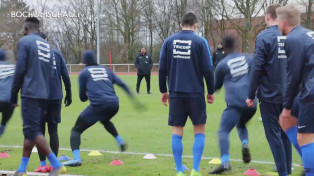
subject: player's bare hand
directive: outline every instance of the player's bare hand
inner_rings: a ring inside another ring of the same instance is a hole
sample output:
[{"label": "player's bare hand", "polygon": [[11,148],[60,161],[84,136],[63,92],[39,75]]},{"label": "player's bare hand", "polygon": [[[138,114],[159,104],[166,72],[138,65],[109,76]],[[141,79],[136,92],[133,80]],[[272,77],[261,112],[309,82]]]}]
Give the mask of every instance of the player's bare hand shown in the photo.
[{"label": "player's bare hand", "polygon": [[163,105],[167,106],[167,101],[169,104],[170,99],[169,98],[169,94],[167,93],[162,93],[161,100],[161,101]]},{"label": "player's bare hand", "polygon": [[285,108],[284,108],[280,116],[280,119],[284,120],[285,119],[289,119],[291,116],[291,110],[289,110]]},{"label": "player's bare hand", "polygon": [[207,94],[207,102],[210,104],[214,103],[215,98],[213,94]]},{"label": "player's bare hand", "polygon": [[250,107],[254,107],[254,99],[247,99],[246,102],[246,104]]}]

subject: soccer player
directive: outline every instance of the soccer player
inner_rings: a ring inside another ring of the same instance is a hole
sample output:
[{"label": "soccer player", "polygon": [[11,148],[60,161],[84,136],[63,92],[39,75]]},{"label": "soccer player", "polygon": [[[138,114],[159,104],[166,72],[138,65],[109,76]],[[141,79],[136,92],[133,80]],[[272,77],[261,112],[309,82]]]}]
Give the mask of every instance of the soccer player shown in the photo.
[{"label": "soccer player", "polygon": [[11,117],[14,111],[14,107],[10,102],[10,93],[13,80],[14,70],[14,65],[10,65],[6,60],[6,56],[4,50],[0,49],[0,113],[2,113],[2,118],[0,128],[0,137],[4,134],[7,124]]},{"label": "soccer player", "polygon": [[[192,13],[188,13],[183,16],[181,24],[181,31],[167,38],[163,44],[160,52],[159,75],[159,87],[162,94],[161,100],[165,107],[170,100],[169,119],[168,124],[173,127],[172,144],[173,155],[177,169],[177,175],[181,176],[185,175],[182,162],[182,157],[183,147],[182,143],[183,131],[188,115],[193,122],[195,138],[193,149],[193,168],[191,174],[193,176],[200,176],[199,166],[203,152],[205,141],[204,131],[207,117],[206,114],[206,106],[204,96],[204,85],[203,78],[205,77],[208,92],[207,97],[208,103],[214,103],[214,77],[212,60],[207,40],[195,34],[198,24],[196,16]],[[168,79],[169,95],[166,85]]]},{"label": "soccer player", "polygon": [[14,78],[11,93],[11,103],[17,106],[18,93],[21,88],[22,112],[24,141],[23,152],[23,156],[19,167],[14,175],[15,176],[21,176],[26,175],[26,170],[32,150],[35,144],[40,152],[47,157],[53,168],[49,175],[52,176],[58,175],[65,172],[66,170],[49,147],[41,131],[41,124],[46,108],[47,101],[49,98],[49,83],[53,66],[53,52],[50,45],[43,39],[39,35],[39,20],[33,16],[25,20],[24,28],[25,36],[20,39],[18,43],[18,56]]},{"label": "soccer player", "polygon": [[70,140],[73,155],[73,159],[69,161],[64,163],[65,166],[80,166],[82,162],[79,149],[81,141],[80,137],[83,132],[87,129],[92,126],[97,122],[101,122],[109,133],[113,135],[120,146],[122,151],[125,151],[126,144],[117,131],[112,122],[110,121],[113,117],[119,110],[119,100],[116,94],[114,89],[113,84],[116,84],[122,88],[130,97],[134,98],[134,96],[124,82],[117,77],[111,70],[103,66],[98,65],[96,62],[95,55],[93,51],[87,50],[83,55],[83,63],[87,65],[80,74],[79,79],[79,93],[80,99],[84,102],[88,100],[90,101],[90,105],[81,113],[72,129]]},{"label": "soccer player", "polygon": [[283,95],[286,73],[286,59],[277,56],[280,51],[278,48],[278,42],[281,37],[281,34],[278,28],[276,9],[281,5],[271,5],[266,9],[265,21],[267,25],[267,29],[263,31],[257,36],[255,50],[253,58],[254,65],[253,70],[248,97],[246,101],[248,106],[254,107],[254,100],[257,89],[257,96],[259,99],[259,103],[265,134],[272,152],[279,176],[285,176],[291,173],[291,163],[292,157],[291,144],[287,136],[280,126],[279,122],[279,116],[283,107]]},{"label": "soccer player", "polygon": [[[279,28],[283,35],[288,35],[285,44],[285,48],[288,64],[288,83],[287,83],[284,101],[284,108],[280,118],[287,123],[295,121],[291,115],[291,110],[295,96],[298,94],[297,99],[299,107],[297,133],[297,140],[302,152],[302,159],[304,166],[306,176],[314,176],[314,97],[314,31],[304,28],[300,26],[301,20],[301,15],[299,10],[295,7],[291,5],[288,5],[277,9]],[[300,84],[302,87],[298,92]]]},{"label": "soccer player", "polygon": [[[61,53],[57,49],[52,49],[53,53],[53,74],[51,77],[49,82],[50,90],[54,90],[49,92],[49,99],[47,102],[47,109],[44,118],[43,122],[41,125],[42,134],[45,135],[45,128],[47,123],[50,141],[49,143],[52,150],[56,156],[58,155],[59,145],[58,129],[58,125],[61,121],[61,107],[63,95],[62,90],[61,76],[65,87],[66,95],[64,100],[65,106],[69,106],[72,102],[71,93],[71,84],[70,79],[65,61]],[[40,166],[34,172],[48,172],[53,168],[47,167],[46,160],[45,156],[40,152],[38,152],[40,160]],[[47,40],[47,34],[40,32],[39,34],[43,39]]]},{"label": "soccer player", "polygon": [[235,39],[230,36],[223,38],[223,44],[225,48],[226,53],[226,57],[220,62],[218,64],[215,71],[215,91],[219,90],[224,84],[225,92],[225,99],[227,106],[223,113],[220,125],[219,138],[219,145],[221,154],[221,158],[222,164],[212,171],[211,170],[210,174],[219,174],[225,171],[231,170],[230,162],[229,149],[229,135],[232,129],[236,126],[237,128],[239,137],[242,143],[242,151],[243,159],[244,163],[249,163],[251,159],[248,146],[248,132],[246,127],[246,123],[253,117],[256,111],[256,100],[254,101],[255,107],[248,107],[245,102],[247,94],[252,73],[253,61],[252,56],[247,54],[240,54],[235,51]]}]

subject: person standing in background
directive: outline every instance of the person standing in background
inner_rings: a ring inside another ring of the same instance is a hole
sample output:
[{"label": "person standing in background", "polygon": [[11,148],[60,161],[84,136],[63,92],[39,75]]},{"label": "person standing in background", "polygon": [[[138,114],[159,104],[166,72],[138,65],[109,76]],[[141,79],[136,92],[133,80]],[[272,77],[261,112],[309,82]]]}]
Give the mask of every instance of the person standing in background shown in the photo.
[{"label": "person standing in background", "polygon": [[137,74],[138,75],[136,89],[137,94],[139,94],[140,86],[142,80],[145,76],[145,78],[147,85],[147,94],[151,94],[150,89],[150,84],[151,70],[153,66],[153,61],[151,55],[147,54],[146,49],[147,48],[143,47],[142,46],[141,51],[137,56],[134,63],[138,71]]}]

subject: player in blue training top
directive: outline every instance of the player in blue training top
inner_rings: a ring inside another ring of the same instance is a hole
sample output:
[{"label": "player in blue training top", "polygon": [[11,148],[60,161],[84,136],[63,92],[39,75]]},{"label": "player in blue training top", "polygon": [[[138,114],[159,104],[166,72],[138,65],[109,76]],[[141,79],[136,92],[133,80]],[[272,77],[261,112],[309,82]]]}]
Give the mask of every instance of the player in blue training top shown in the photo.
[{"label": "player in blue training top", "polygon": [[236,126],[237,128],[239,137],[242,143],[242,154],[244,163],[249,163],[251,159],[248,146],[248,132],[246,127],[246,123],[253,117],[256,111],[256,100],[254,101],[255,107],[248,107],[245,102],[246,100],[252,73],[253,61],[252,56],[247,54],[240,54],[235,51],[235,39],[230,36],[223,38],[223,44],[227,56],[217,65],[215,72],[215,91],[219,90],[224,84],[225,92],[225,99],[227,106],[223,113],[220,125],[219,136],[219,145],[221,154],[221,158],[222,164],[215,169],[209,172],[212,174],[219,174],[225,171],[231,170],[230,164],[229,145],[229,135],[232,129]]},{"label": "player in blue training top", "polygon": [[0,128],[0,137],[3,135],[6,128],[7,124],[13,113],[15,107],[10,102],[10,93],[13,80],[14,71],[15,67],[7,62],[6,56],[4,50],[0,49],[0,113],[2,113],[2,118]]},{"label": "player in blue training top", "polygon": [[[187,120],[188,115],[193,122],[195,138],[193,149],[193,168],[191,175],[196,176],[200,175],[199,167],[205,143],[205,138],[204,131],[207,117],[206,114],[206,106],[204,96],[204,76],[207,86],[207,99],[208,103],[214,103],[214,84],[213,65],[207,40],[195,34],[198,25],[196,16],[192,13],[188,13],[183,16],[181,24],[181,31],[167,38],[163,44],[160,52],[159,73],[159,87],[162,94],[161,100],[164,105],[167,106],[167,101],[170,101],[169,116],[169,120],[168,124],[173,127],[172,144],[172,148],[178,176],[185,175],[182,162],[182,156],[183,148],[182,143],[183,129]],[[169,96],[167,90],[167,81],[168,80]]]},{"label": "player in blue training top", "polygon": [[84,131],[98,122],[101,122],[109,133],[114,136],[122,151],[125,151],[126,144],[117,131],[115,127],[111,121],[110,121],[113,117],[118,112],[119,108],[119,101],[118,97],[115,92],[113,85],[116,84],[119,86],[134,100],[134,96],[124,82],[115,74],[109,69],[103,66],[98,65],[96,62],[95,56],[93,51],[87,50],[83,55],[83,63],[87,65],[80,74],[79,79],[79,93],[80,99],[84,102],[88,100],[90,101],[90,105],[81,113],[72,129],[70,141],[73,155],[73,159],[63,164],[69,166],[80,166],[82,162],[79,149],[81,141],[80,136]]},{"label": "player in blue training top", "polygon": [[273,155],[279,176],[286,176],[287,174],[291,174],[291,163],[292,157],[291,144],[288,137],[281,128],[279,122],[279,116],[283,107],[283,102],[284,86],[286,79],[286,62],[285,55],[282,55],[282,50],[278,48],[278,44],[283,39],[278,28],[277,16],[275,9],[281,6],[278,4],[267,7],[265,18],[265,21],[267,25],[267,29],[263,31],[257,36],[255,50],[253,58],[254,65],[247,102],[248,106],[254,107],[254,100],[256,92],[260,102],[259,104],[264,127],[266,137]]},{"label": "player in blue training top", "polygon": [[[62,86],[61,77],[65,86],[66,95],[64,100],[65,106],[69,106],[72,102],[71,91],[71,84],[70,79],[65,61],[61,53],[57,49],[52,49],[53,53],[53,73],[50,78],[49,84],[50,88],[49,96],[49,100],[47,102],[47,107],[43,122],[41,126],[42,133],[45,134],[46,123],[47,123],[50,142],[49,143],[52,150],[57,157],[59,149],[58,124],[61,122],[61,108],[63,95],[62,90]],[[38,172],[50,172],[52,168],[47,166],[46,161],[46,157],[40,152],[38,152],[40,160],[40,166],[33,171]],[[39,34],[43,39],[47,40],[47,34],[40,32]]]},{"label": "player in blue training top", "polygon": [[[279,28],[283,35],[288,35],[285,44],[285,48],[288,64],[288,76],[284,101],[284,107],[280,119],[286,123],[293,123],[294,120],[291,116],[291,110],[294,98],[297,96],[297,100],[299,107],[297,133],[297,139],[301,150],[304,167],[307,176],[314,176],[314,102],[314,31],[304,28],[300,26],[301,18],[300,11],[295,7],[291,5],[288,5],[277,9],[277,12],[279,20]],[[302,88],[299,90],[299,85]]]},{"label": "player in blue training top", "polygon": [[28,164],[32,149],[36,145],[40,152],[48,158],[53,168],[49,175],[51,176],[58,175],[66,171],[65,167],[60,162],[47,144],[46,140],[41,131],[41,123],[43,119],[43,116],[46,110],[47,101],[49,98],[49,83],[52,72],[53,64],[53,52],[51,47],[47,42],[39,36],[39,21],[37,18],[31,17],[26,19],[24,24],[25,36],[20,39],[18,43],[18,56],[14,78],[11,93],[11,103],[17,106],[17,98],[19,90],[21,89],[22,111],[24,140],[23,155],[20,166],[14,176],[19,176],[26,175],[26,169]]}]

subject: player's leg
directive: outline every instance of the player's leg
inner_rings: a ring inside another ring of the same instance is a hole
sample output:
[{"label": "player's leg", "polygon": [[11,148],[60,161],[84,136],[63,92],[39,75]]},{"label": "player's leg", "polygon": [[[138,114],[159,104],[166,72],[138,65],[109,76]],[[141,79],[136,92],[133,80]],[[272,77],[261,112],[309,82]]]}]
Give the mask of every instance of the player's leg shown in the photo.
[{"label": "player's leg", "polygon": [[10,103],[4,102],[5,103],[0,103],[1,105],[0,104],[2,111],[1,110],[2,114],[2,118],[0,128],[0,138],[3,135],[6,128],[6,126],[8,122],[12,116],[15,107]]},{"label": "player's leg", "polygon": [[206,105],[205,100],[203,94],[202,96],[187,98],[185,107],[188,111],[191,119],[194,126],[194,132],[195,138],[193,146],[193,168],[191,174],[192,176],[196,176],[200,175],[200,172],[199,167],[203,153],[203,152],[205,145],[205,136],[204,134],[205,130],[205,126],[207,118],[206,113]]},{"label": "player's leg", "polygon": [[145,75],[137,75],[138,77],[137,78],[136,91],[138,93],[139,93],[140,87],[141,82],[144,76]]},{"label": "player's leg", "polygon": [[122,152],[126,150],[127,149],[127,145],[124,139],[118,134],[117,130],[112,122],[110,120],[108,121],[101,121],[101,122],[104,126],[107,131],[114,137],[118,145],[119,145]]},{"label": "player's leg", "polygon": [[169,110],[169,118],[168,125],[172,127],[173,131],[172,138],[172,143],[171,141],[173,155],[177,170],[177,175],[184,175],[184,172],[182,160],[183,146],[182,142],[183,132],[183,128],[185,125],[187,118],[188,114],[188,110],[186,107],[186,98],[171,97],[170,105]]},{"label": "player's leg", "polygon": [[302,156],[302,160],[304,165],[305,173],[306,171],[306,176],[314,176],[314,157],[313,159],[314,153],[314,104],[309,104],[301,103],[300,101],[299,108],[299,115],[298,134],[297,138],[300,146],[301,148]]},{"label": "player's leg", "polygon": [[58,123],[53,123],[49,122],[48,125],[48,131],[50,138],[50,144],[51,150],[56,154],[54,155],[58,156],[59,146],[58,128]]},{"label": "player's leg", "polygon": [[149,75],[145,75],[145,78],[147,86],[147,94],[151,94],[150,89],[150,84],[151,74],[147,74]]},{"label": "player's leg", "polygon": [[82,162],[81,161],[80,150],[79,150],[81,142],[81,134],[87,129],[96,123],[99,120],[95,117],[95,113],[99,112],[98,108],[95,107],[91,105],[84,110],[78,118],[71,132],[70,142],[73,156],[73,159],[67,162],[63,163],[66,166],[80,166]]},{"label": "player's leg", "polygon": [[282,130],[279,124],[279,113],[280,115],[282,109],[282,105],[278,104],[274,104],[265,102],[261,102],[260,105],[260,109],[264,128],[266,137],[273,155],[274,160],[278,171],[279,176],[286,176],[288,173],[286,153],[284,144],[282,138]]},{"label": "player's leg", "polygon": [[220,129],[218,135],[220,154],[221,152],[221,158],[222,164],[215,169],[209,172],[211,174],[218,174],[231,169],[230,164],[229,145],[229,135],[232,130],[237,124],[239,120],[241,117],[241,113],[237,108],[227,107],[223,112],[220,124]]},{"label": "player's leg", "polygon": [[[49,172],[46,161],[46,158],[39,150],[38,153],[40,161],[40,165],[36,170],[35,168],[34,172]],[[45,132],[46,122],[44,121],[41,125],[41,131],[44,136],[45,136]]]},{"label": "player's leg", "polygon": [[238,135],[241,141],[242,145],[242,156],[244,163],[249,163],[251,160],[251,156],[249,151],[249,147],[248,142],[249,144],[248,135],[248,131],[246,125],[249,120],[254,116],[256,112],[256,108],[246,108],[242,110],[242,115],[237,125],[237,127]]}]

